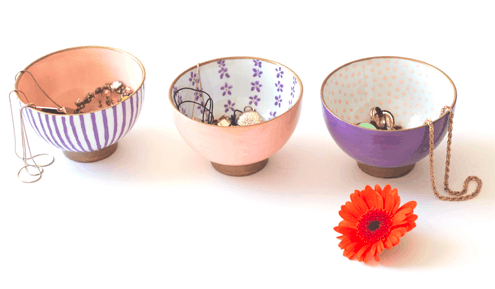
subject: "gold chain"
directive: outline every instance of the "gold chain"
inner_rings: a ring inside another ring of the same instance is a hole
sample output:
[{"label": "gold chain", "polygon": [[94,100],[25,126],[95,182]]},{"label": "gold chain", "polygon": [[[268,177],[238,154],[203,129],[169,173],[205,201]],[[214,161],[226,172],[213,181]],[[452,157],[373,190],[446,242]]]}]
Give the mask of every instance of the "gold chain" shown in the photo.
[{"label": "gold chain", "polygon": [[[429,146],[430,168],[430,174],[434,195],[439,199],[445,201],[462,201],[474,198],[480,192],[482,185],[481,179],[476,176],[468,176],[465,181],[462,191],[452,191],[449,187],[448,183],[450,167],[451,149],[452,138],[453,124],[453,117],[454,115],[451,107],[445,106],[441,112],[442,116],[446,111],[450,112],[449,119],[448,135],[447,148],[446,163],[444,181],[444,190],[449,194],[456,197],[446,196],[441,196],[436,189],[434,169],[433,153],[434,147],[434,129],[432,121],[428,118],[425,122],[429,127]],[[467,191],[468,185],[471,180],[477,181],[477,186],[475,191],[469,195],[465,195]]]}]

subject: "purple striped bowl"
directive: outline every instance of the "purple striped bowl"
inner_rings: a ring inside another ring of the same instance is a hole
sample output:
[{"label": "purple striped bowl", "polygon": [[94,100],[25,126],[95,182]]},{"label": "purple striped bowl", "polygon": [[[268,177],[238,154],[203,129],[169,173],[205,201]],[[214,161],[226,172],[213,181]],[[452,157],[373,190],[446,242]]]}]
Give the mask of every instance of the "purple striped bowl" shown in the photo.
[{"label": "purple striped bowl", "polygon": [[[144,98],[144,89],[145,72],[144,67],[138,59],[126,52],[117,49],[91,46],[93,47],[79,47],[58,51],[43,57],[30,64],[25,70],[30,71],[45,92],[62,106],[74,108],[75,95],[85,95],[84,91],[88,92],[105,83],[115,80],[120,80],[134,89],[134,93],[125,100],[105,109],[88,113],[62,115],[43,112],[32,108],[25,109],[23,116],[39,136],[50,144],[64,151],[65,155],[71,159],[82,162],[92,162],[108,157],[116,150],[118,141],[124,137],[132,128],[139,116]],[[21,94],[17,94],[21,105],[31,102],[39,106],[55,107],[40,91],[28,73],[22,73],[16,80],[15,88],[22,91],[26,94],[27,99]],[[91,77],[84,73],[89,66],[97,69],[102,73],[91,72]],[[74,83],[78,83],[78,88],[74,89],[70,87]],[[63,75],[59,74],[53,71],[64,71]],[[77,90],[74,94],[71,90]]]},{"label": "purple striped bowl", "polygon": [[[447,75],[432,65],[413,59],[398,57],[373,57],[350,62],[336,69],[324,81],[321,88],[321,97],[324,119],[331,136],[342,150],[358,162],[358,166],[365,172],[371,175],[385,178],[400,177],[410,172],[414,167],[415,163],[429,155],[429,127],[423,123],[428,117],[434,123],[434,146],[438,146],[447,133],[449,113],[440,116],[443,106],[451,106],[454,110],[457,97],[455,85]],[[357,122],[370,122],[369,110],[376,106],[394,113],[395,123],[403,126],[404,130],[394,131],[374,130],[357,126]]]}]

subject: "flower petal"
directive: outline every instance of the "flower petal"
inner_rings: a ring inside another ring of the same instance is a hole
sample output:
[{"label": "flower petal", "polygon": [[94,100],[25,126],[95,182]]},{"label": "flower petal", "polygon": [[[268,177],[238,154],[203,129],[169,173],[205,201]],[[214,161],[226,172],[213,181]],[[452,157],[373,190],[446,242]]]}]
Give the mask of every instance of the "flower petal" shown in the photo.
[{"label": "flower petal", "polygon": [[369,249],[368,251],[367,249],[367,253],[366,251],[363,261],[365,263],[367,263],[371,254]]},{"label": "flower petal", "polygon": [[401,222],[405,220],[407,216],[403,212],[399,212],[394,215],[393,220],[392,226],[396,226],[400,224]]},{"label": "flower petal", "polygon": [[348,245],[352,244],[351,238],[347,236],[340,236],[344,238],[340,241],[338,246],[342,249],[345,249]]},{"label": "flower petal", "polygon": [[346,220],[344,220],[339,223],[339,227],[342,227],[349,228],[357,230],[357,227],[355,222],[351,222]]},{"label": "flower petal", "polygon": [[400,205],[400,197],[398,195],[398,190],[396,189],[394,189],[391,191],[391,195],[395,196],[394,201],[394,205],[392,209],[391,214],[395,214]]},{"label": "flower petal", "polygon": [[[357,218],[355,217],[354,216],[343,209],[340,212],[339,210],[339,215],[345,220],[352,222],[357,223]],[[344,206],[341,207],[344,208]]]},{"label": "flower petal", "polygon": [[343,227],[335,227],[334,229],[335,231],[344,235],[355,235],[357,234],[357,230],[349,228]]},{"label": "flower petal", "polygon": [[363,214],[359,209],[356,204],[352,204],[354,203],[348,201],[345,205],[345,208],[341,208],[355,217],[358,218]]},{"label": "flower petal", "polygon": [[359,196],[360,192],[356,190],[355,193],[351,194],[350,196],[352,203],[354,203],[360,215],[360,216],[368,211],[369,209],[363,199]]},{"label": "flower petal", "polygon": [[377,251],[378,243],[373,243],[371,246],[370,250],[370,254],[373,256],[376,255]]},{"label": "flower petal", "polygon": [[344,254],[343,255],[348,258],[351,259],[353,258],[356,253],[356,251],[352,250],[344,250]]},{"label": "flower petal", "polygon": [[407,215],[413,212],[414,208],[417,206],[417,202],[415,201],[412,201],[408,202],[402,206],[397,210],[397,213],[402,212]]},{"label": "flower petal", "polygon": [[[397,195],[389,194],[385,194],[384,205],[384,209],[387,214],[392,215],[392,212],[397,201]],[[387,188],[390,188],[390,186],[388,186],[384,191],[384,193]]]},{"label": "flower petal", "polygon": [[388,237],[387,239],[384,243],[385,248],[387,249],[391,249],[393,247],[392,243]]},{"label": "flower petal", "polygon": [[409,231],[416,227],[415,221],[417,220],[418,216],[414,214],[409,215],[406,219],[407,223],[407,231]]},{"label": "flower petal", "polygon": [[358,262],[359,261],[363,261],[366,253],[367,253],[368,250],[369,252],[370,246],[371,245],[366,245],[362,247],[357,253]]},{"label": "flower petal", "polygon": [[380,194],[373,190],[368,186],[371,190],[366,190],[361,194],[362,198],[365,202],[369,208],[383,209],[383,200]]},{"label": "flower petal", "polygon": [[407,229],[403,227],[398,228],[394,229],[393,229],[390,234],[390,235],[394,235],[398,237],[399,238],[403,236],[404,236],[407,231]]},{"label": "flower petal", "polygon": [[410,223],[409,225],[408,223],[407,230],[408,231],[409,231],[415,228],[416,226],[416,224],[414,223]]},{"label": "flower petal", "polygon": [[381,187],[377,184],[376,183],[375,188],[374,190],[381,195],[382,194],[382,190]]},{"label": "flower petal", "polygon": [[415,222],[418,218],[418,216],[414,214],[411,214],[405,219],[409,222]]},{"label": "flower petal", "polygon": [[359,238],[353,237],[345,236],[343,240],[339,243],[339,247],[342,249],[346,249],[351,250],[357,248],[360,242],[361,242]]},{"label": "flower petal", "polygon": [[380,241],[377,242],[377,251],[376,255],[379,255],[384,249],[385,248],[383,243],[381,239]]},{"label": "flower petal", "polygon": [[398,244],[399,243],[399,239],[398,237],[394,235],[391,235],[387,238],[392,242],[392,246],[394,246]]}]

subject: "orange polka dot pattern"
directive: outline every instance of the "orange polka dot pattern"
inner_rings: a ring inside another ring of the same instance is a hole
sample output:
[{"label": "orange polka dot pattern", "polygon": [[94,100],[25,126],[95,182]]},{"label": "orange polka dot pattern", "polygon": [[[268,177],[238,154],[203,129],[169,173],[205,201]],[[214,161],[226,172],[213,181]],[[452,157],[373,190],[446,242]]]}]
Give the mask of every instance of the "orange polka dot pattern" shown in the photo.
[{"label": "orange polka dot pattern", "polygon": [[394,115],[396,124],[400,124],[405,128],[410,128],[422,126],[426,118],[437,119],[443,106],[453,104],[455,92],[454,87],[449,78],[436,68],[416,61],[397,58],[376,58],[352,63],[339,69],[330,75],[324,84],[323,95],[324,102],[332,113],[341,119],[349,123],[369,122],[369,112],[371,108],[376,106],[389,111]]}]

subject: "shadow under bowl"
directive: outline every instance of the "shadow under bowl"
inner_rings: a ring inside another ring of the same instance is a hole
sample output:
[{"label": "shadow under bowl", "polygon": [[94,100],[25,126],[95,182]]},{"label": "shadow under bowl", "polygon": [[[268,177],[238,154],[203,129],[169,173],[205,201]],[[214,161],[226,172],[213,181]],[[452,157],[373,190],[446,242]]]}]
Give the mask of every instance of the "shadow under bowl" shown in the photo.
[{"label": "shadow under bowl", "polygon": [[[301,81],[295,73],[284,65],[265,59],[249,57],[228,57],[205,62],[187,69],[174,80],[169,91],[169,99],[173,107],[173,118],[179,132],[187,144],[206,159],[212,162],[213,167],[221,173],[233,176],[244,176],[258,172],[266,166],[269,157],[278,151],[288,140],[294,131],[299,118],[303,89]],[[203,119],[203,108],[197,103],[206,102],[208,93],[213,101],[213,116],[215,120],[224,115],[230,118],[236,109],[243,111],[245,107],[250,106],[260,114],[264,121],[255,125],[222,127],[195,120],[191,118]],[[200,88],[204,93],[180,89],[185,87]],[[196,101],[196,105],[187,101]]]},{"label": "shadow under bowl", "polygon": [[[50,107],[57,108],[56,103],[62,107],[76,109],[75,101],[107,83],[119,80],[134,90],[131,96],[120,102],[105,108],[87,113],[71,114],[56,114],[29,107],[23,110],[23,118],[27,120],[38,135],[48,143],[62,150],[69,159],[80,162],[94,162],[110,156],[117,149],[117,142],[129,132],[135,123],[140,113],[144,96],[145,69],[141,62],[134,56],[124,51],[112,48],[95,46],[87,46],[66,49],[55,52],[42,57],[27,66],[24,70],[30,73],[21,72],[15,81],[15,89],[22,92],[17,93],[21,106],[31,103],[38,107]],[[46,96],[47,94],[53,101]]]},{"label": "shadow under bowl", "polygon": [[[440,116],[443,106],[450,106],[454,111],[457,97],[455,85],[445,73],[431,65],[414,59],[398,57],[373,57],[350,62],[336,69],[324,81],[321,88],[321,98],[325,123],[331,135],[339,147],[357,162],[360,169],[373,176],[384,178],[392,178],[404,176],[411,171],[416,163],[429,154],[429,127],[424,123],[426,119],[432,119],[434,128],[434,147],[438,146],[447,133],[449,112]],[[404,129],[395,131],[375,130],[357,126],[361,122],[370,122],[369,112],[372,107],[379,107],[383,110],[388,110],[394,115],[395,123],[401,125]]]}]

